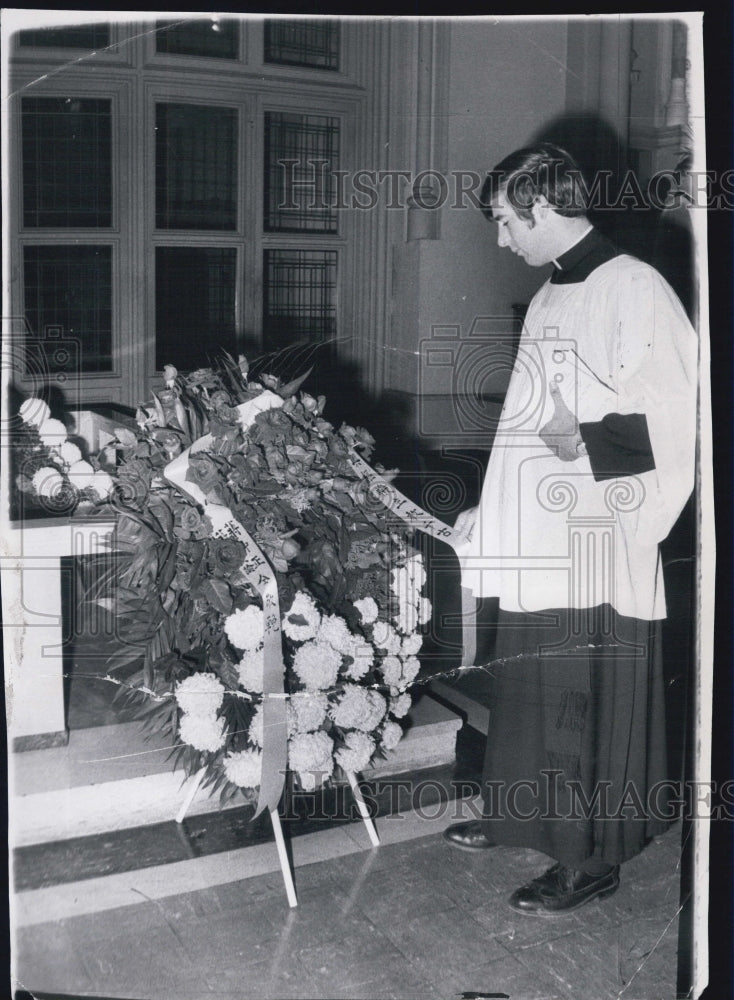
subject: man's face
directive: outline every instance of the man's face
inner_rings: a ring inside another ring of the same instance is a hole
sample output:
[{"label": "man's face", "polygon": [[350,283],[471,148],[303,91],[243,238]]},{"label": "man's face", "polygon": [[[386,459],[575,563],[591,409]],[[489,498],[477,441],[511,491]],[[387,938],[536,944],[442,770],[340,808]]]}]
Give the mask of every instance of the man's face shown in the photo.
[{"label": "man's face", "polygon": [[510,247],[512,252],[521,257],[531,266],[541,266],[550,262],[554,256],[549,250],[545,228],[537,216],[532,220],[527,220],[518,216],[510,203],[506,199],[505,193],[502,189],[491,202],[492,216],[498,227],[498,247]]}]

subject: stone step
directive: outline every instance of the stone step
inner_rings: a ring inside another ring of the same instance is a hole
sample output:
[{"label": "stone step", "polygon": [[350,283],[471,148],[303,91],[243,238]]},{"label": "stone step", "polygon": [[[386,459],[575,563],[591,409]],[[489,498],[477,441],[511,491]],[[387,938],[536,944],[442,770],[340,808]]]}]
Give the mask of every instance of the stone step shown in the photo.
[{"label": "stone step", "polygon": [[[168,757],[170,748],[162,739],[142,741],[138,722],[71,731],[68,745],[10,755],[12,793],[10,819],[11,846],[18,847],[136,827],[171,820],[176,816],[187,790],[183,772],[173,770]],[[367,779],[451,763],[455,758],[456,735],[463,722],[455,711],[426,694],[416,699],[406,720],[409,728],[397,748],[361,776]],[[189,816],[210,813],[220,809],[219,798],[200,789],[190,807]],[[224,808],[240,806],[241,801]]]},{"label": "stone step", "polygon": [[487,736],[489,729],[489,679],[487,675],[478,670],[468,672],[455,678],[442,678],[431,681],[428,686],[429,693],[444,706],[458,713],[466,724]]},{"label": "stone step", "polygon": [[377,760],[369,771],[364,772],[363,778],[381,777],[450,763],[456,759],[456,736],[463,723],[456,711],[440,703],[428,691],[415,699],[407,718],[408,728],[402,740],[394,750],[389,752],[385,760]]}]

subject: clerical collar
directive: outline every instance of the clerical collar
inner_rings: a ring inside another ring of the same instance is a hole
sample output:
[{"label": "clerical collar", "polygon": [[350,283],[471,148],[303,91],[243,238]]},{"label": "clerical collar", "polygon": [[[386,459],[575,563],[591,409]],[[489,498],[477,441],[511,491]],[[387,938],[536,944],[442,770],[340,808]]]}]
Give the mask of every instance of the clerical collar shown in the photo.
[{"label": "clerical collar", "polygon": [[568,250],[557,259],[553,261],[554,270],[550,280],[552,284],[566,284],[583,282],[597,267],[617,256],[619,252],[610,241],[591,226],[584,235]]}]

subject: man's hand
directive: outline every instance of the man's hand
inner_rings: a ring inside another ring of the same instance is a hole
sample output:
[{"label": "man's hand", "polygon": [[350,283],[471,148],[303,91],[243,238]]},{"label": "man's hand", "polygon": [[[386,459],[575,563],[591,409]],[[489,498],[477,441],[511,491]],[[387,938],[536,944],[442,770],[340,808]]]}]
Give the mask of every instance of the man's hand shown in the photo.
[{"label": "man's hand", "polygon": [[460,541],[467,541],[471,540],[477,517],[478,508],[474,507],[461,512],[458,516],[454,526],[454,530]]},{"label": "man's hand", "polygon": [[554,413],[551,419],[539,430],[539,436],[547,447],[557,455],[560,460],[567,462],[574,461],[586,453],[580,433],[578,420],[565,404],[557,384],[552,381],[549,385],[549,390],[554,403]]}]

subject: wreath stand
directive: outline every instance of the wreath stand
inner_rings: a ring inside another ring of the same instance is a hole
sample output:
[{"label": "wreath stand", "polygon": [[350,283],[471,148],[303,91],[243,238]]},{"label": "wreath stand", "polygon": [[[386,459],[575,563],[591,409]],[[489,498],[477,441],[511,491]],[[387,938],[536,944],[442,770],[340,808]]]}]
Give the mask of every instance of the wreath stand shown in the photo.
[{"label": "wreath stand", "polygon": [[[291,865],[287,853],[279,814],[277,808],[269,811],[277,849],[279,862],[285,886],[289,906],[294,909],[298,904]],[[379,837],[359,787],[356,775],[352,772],[347,772],[346,775],[361,818],[365,826],[372,846],[376,847],[380,845]],[[206,768],[201,768],[196,774],[181,806],[175,818],[177,823],[181,824],[197,793],[205,776]]]}]

